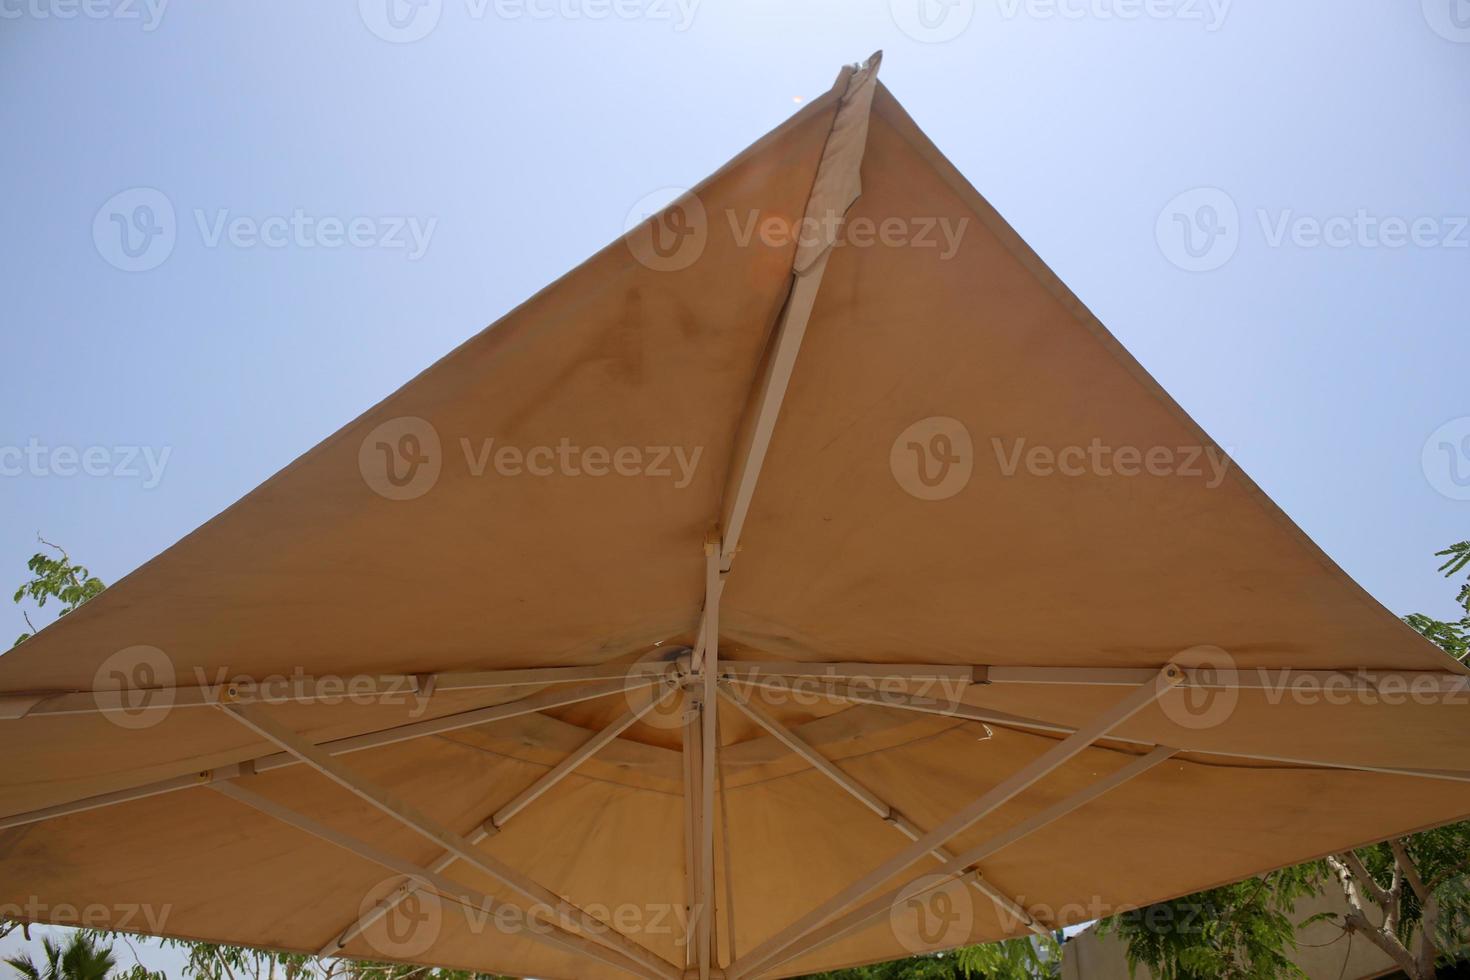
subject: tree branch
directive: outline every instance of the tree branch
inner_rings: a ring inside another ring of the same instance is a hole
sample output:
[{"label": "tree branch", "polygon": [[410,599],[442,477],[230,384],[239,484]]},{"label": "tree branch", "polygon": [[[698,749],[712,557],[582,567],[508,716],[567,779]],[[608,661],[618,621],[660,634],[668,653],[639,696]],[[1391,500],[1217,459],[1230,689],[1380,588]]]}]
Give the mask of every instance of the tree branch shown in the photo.
[{"label": "tree branch", "polygon": [[1361,879],[1354,875],[1351,866],[1363,867],[1361,863],[1351,851],[1341,855],[1329,856],[1326,860],[1336,877],[1342,889],[1350,910],[1344,917],[1343,927],[1353,933],[1361,933],[1393,960],[1410,977],[1419,980],[1424,976],[1415,958],[1393,933],[1373,924],[1364,914],[1362,895],[1358,884],[1365,882],[1381,893],[1381,888],[1364,874]]},{"label": "tree branch", "polygon": [[1391,906],[1394,900],[1392,892],[1384,890],[1373,878],[1354,851],[1349,850],[1337,855],[1353,878],[1368,891],[1372,900],[1387,914],[1392,912]]},{"label": "tree branch", "polygon": [[1402,839],[1392,839],[1388,843],[1395,859],[1396,865],[1402,868],[1404,876],[1421,903],[1427,903],[1431,893],[1424,883],[1420,875],[1416,864],[1409,855]]}]

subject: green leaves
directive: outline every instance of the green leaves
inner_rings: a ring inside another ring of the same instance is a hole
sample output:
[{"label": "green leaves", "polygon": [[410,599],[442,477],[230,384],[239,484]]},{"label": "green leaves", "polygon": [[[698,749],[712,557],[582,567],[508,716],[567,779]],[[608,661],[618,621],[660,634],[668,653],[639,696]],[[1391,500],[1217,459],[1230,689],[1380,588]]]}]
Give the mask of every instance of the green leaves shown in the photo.
[{"label": "green leaves", "polygon": [[[32,577],[16,590],[12,600],[18,604],[28,597],[39,607],[44,607],[49,599],[57,599],[62,605],[58,615],[65,615],[104,590],[105,585],[84,567],[72,562],[64,550],[40,538],[42,543],[59,553],[59,558],[38,552],[26,563]],[[19,644],[33,635],[33,628],[19,635],[14,643]],[[27,615],[27,624],[31,625]]]},{"label": "green leaves", "polygon": [[1052,980],[1061,976],[1062,949],[1058,933],[1044,937],[1029,937],[958,949],[953,955],[966,977],[984,978],[988,980]]},{"label": "green leaves", "polygon": [[[1421,613],[1415,613],[1404,617],[1404,622],[1443,649],[1450,655],[1463,662],[1470,656],[1470,581],[1459,590],[1457,601],[1465,611],[1465,616],[1454,622],[1441,621]],[[1448,579],[1470,567],[1470,541],[1463,541],[1435,553],[1436,557],[1441,557],[1446,559],[1439,569]]]},{"label": "green leaves", "polygon": [[116,963],[110,945],[100,945],[89,932],[79,931],[72,934],[63,948],[48,937],[42,939],[43,964],[38,964],[28,955],[5,960],[24,980],[106,980]]},{"label": "green leaves", "polygon": [[1100,925],[1100,933],[1116,932],[1126,945],[1130,971],[1144,965],[1159,980],[1267,980],[1280,977],[1305,977],[1289,958],[1295,950],[1295,924],[1291,916],[1296,900],[1320,892],[1326,870],[1316,862],[1281,870],[1262,877],[1214,889],[1114,916]]}]

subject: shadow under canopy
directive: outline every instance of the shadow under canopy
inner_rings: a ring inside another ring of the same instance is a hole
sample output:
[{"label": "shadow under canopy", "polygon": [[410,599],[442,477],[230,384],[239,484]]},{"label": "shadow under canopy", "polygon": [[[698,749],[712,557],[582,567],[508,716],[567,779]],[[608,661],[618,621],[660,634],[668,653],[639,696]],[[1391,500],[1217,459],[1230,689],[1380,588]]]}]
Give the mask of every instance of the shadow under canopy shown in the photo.
[{"label": "shadow under canopy", "polygon": [[1189,419],[928,141],[876,77],[876,55],[693,190],[490,327],[135,573],[0,659],[0,729],[8,746],[0,790],[0,900],[6,915],[240,944],[539,977],[777,977],[1059,927],[1467,815],[1465,670],[1401,623],[1334,566]]}]

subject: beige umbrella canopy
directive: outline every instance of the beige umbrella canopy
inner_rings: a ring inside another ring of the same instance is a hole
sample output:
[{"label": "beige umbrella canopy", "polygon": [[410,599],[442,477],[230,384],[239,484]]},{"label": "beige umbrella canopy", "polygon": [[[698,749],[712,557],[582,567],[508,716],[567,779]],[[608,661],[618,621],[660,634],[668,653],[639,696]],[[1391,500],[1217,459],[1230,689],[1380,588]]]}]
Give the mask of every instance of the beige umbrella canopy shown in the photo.
[{"label": "beige umbrella canopy", "polygon": [[783,976],[1051,929],[1470,813],[1465,671],[1404,626],[1346,577],[1213,445],[929,142],[876,79],[876,57],[676,202],[473,339],[165,553],[1,660],[0,903],[9,915],[243,944],[544,977]]}]

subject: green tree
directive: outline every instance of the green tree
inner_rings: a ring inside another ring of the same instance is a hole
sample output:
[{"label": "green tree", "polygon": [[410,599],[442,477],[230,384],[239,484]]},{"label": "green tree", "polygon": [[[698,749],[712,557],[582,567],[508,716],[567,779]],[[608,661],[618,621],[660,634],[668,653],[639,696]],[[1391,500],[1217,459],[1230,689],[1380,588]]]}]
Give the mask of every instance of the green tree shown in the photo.
[{"label": "green tree", "polygon": [[37,964],[29,955],[9,958],[4,961],[26,980],[105,980],[113,970],[115,961],[110,945],[100,945],[90,933],[77,930],[71,934],[65,946],[60,946],[47,936],[42,939],[43,963]]}]

